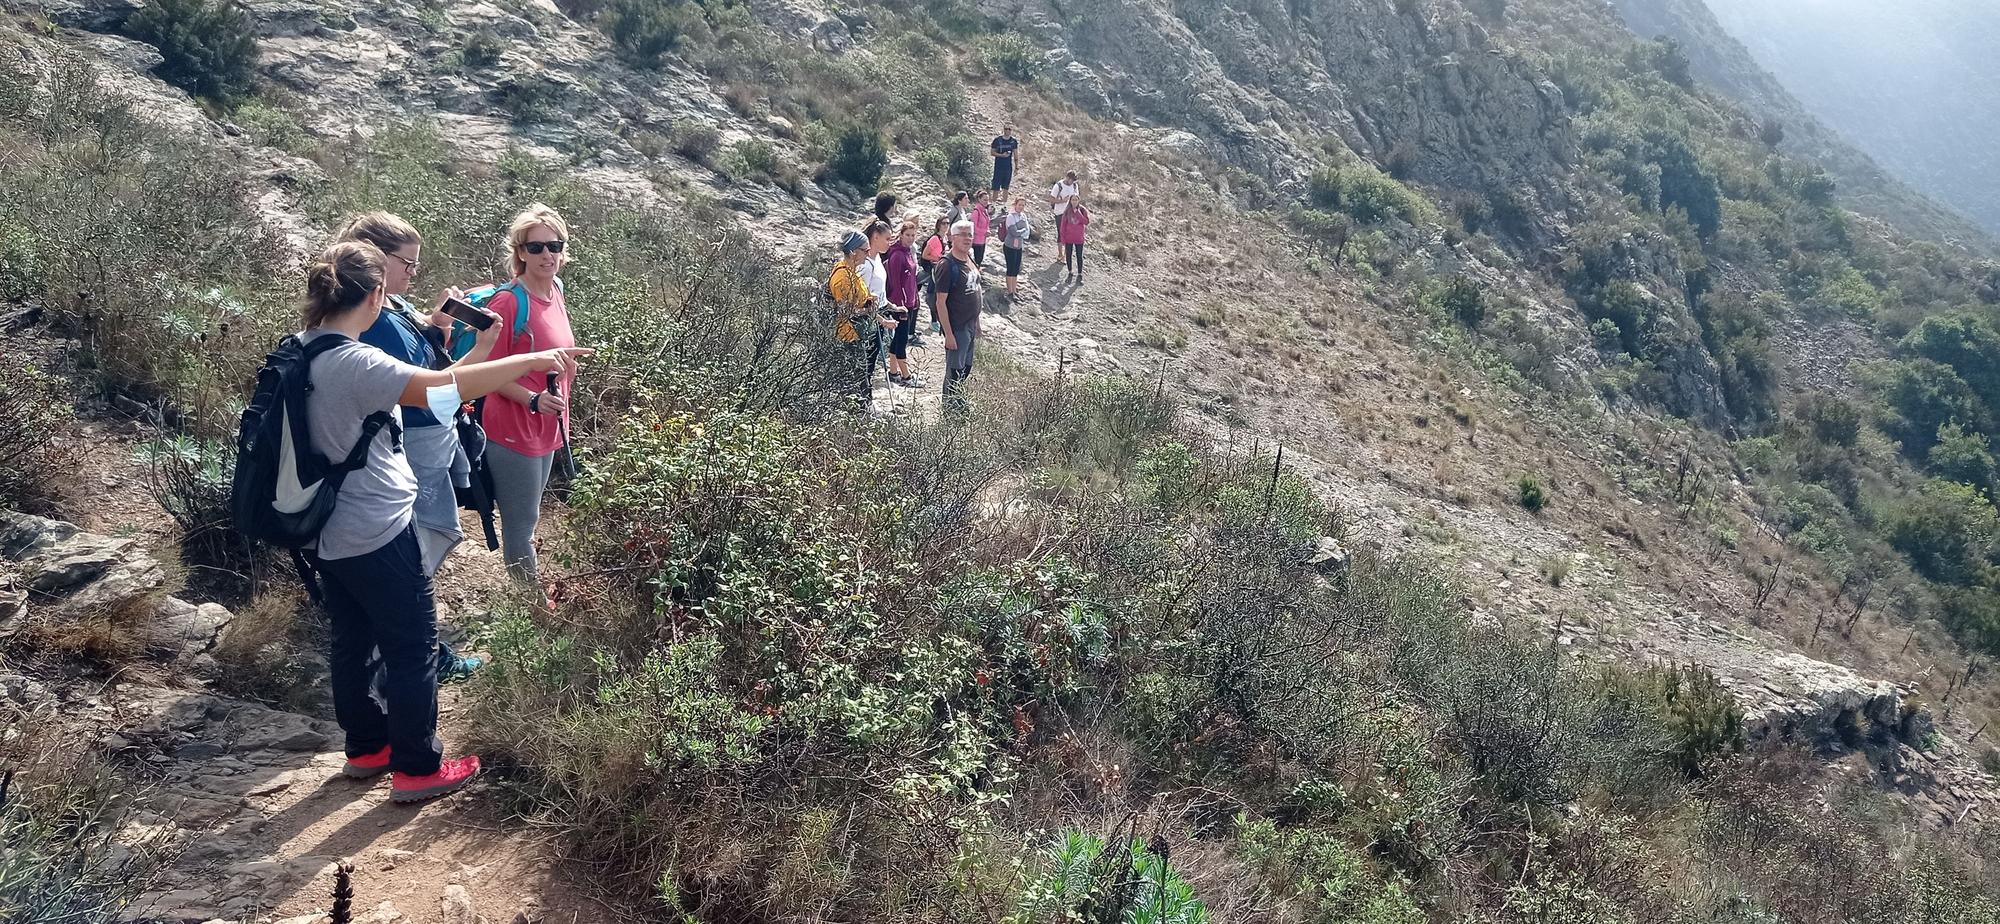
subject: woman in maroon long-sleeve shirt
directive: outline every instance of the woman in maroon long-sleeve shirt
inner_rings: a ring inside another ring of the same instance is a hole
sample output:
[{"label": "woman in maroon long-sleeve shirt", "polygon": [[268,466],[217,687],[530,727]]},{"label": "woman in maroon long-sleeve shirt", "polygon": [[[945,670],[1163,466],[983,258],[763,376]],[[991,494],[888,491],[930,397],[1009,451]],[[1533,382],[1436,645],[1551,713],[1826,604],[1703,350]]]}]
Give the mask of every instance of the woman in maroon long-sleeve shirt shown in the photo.
[{"label": "woman in maroon long-sleeve shirt", "polygon": [[922,387],[910,372],[907,359],[909,341],[918,317],[918,263],[914,245],[918,224],[913,220],[904,220],[898,238],[889,248],[884,259],[884,265],[887,276],[887,301],[900,310],[902,315],[893,335],[890,346],[889,377],[892,382],[907,387]]}]

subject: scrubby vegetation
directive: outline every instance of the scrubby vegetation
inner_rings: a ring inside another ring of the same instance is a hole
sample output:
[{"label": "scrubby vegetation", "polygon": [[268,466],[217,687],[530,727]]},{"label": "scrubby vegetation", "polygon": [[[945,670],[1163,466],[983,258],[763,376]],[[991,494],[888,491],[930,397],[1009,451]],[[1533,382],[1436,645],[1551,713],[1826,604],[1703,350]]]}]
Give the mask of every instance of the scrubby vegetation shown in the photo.
[{"label": "scrubby vegetation", "polygon": [[[568,282],[583,340],[598,347],[575,417],[586,470],[551,529],[551,608],[504,606],[488,631],[497,661],[471,687],[478,732],[521,808],[556,827],[660,920],[1028,921],[1651,922],[1991,922],[1997,910],[1977,851],[1912,833],[1866,790],[1824,783],[1804,755],[1742,760],[1744,714],[1714,677],[1692,668],[1626,671],[1578,661],[1553,637],[1472,614],[1460,590],[1429,562],[1360,551],[1340,565],[1313,565],[1313,549],[1347,540],[1344,515],[1276,457],[1216,447],[1148,383],[984,368],[966,418],[864,422],[834,390],[839,357],[811,312],[816,287],[694,205],[670,215],[614,206],[519,153],[486,167],[460,163],[434,132],[400,127],[321,151],[327,180],[303,199],[323,228],[358,208],[390,207],[425,231],[426,283],[474,283],[493,273],[495,231],[522,201],[553,202],[578,228]],[[1873,404],[1809,401],[1781,424],[1768,347],[1771,302],[1712,291],[1700,268],[1746,238],[1757,195],[1786,234],[1820,235],[1842,219],[1757,185],[1698,137],[1666,133],[1596,151],[1621,208],[1581,231],[1557,279],[1603,332],[1603,349],[1665,376],[1693,345],[1714,359],[1769,501],[1792,541],[1868,582],[1895,560],[1950,588],[1937,598],[1966,636],[1993,644],[1992,411],[1979,365],[1992,338],[1974,322],[1913,323],[1919,275],[1860,244],[1819,251],[1783,237],[1769,299],[1824,298],[1831,310],[1898,328]],[[166,406],[194,440],[225,433],[248,370],[291,317],[282,257],[245,210],[226,154],[140,128],[73,66],[55,75],[65,106],[0,94],[9,164],[0,193],[25,230],[2,231],[8,293],[41,304],[103,388]],[[1420,191],[1367,164],[1343,163],[1316,174],[1303,215],[1339,262],[1355,228],[1369,228],[1363,266],[1439,215]],[[0,831],[35,881],[101,881],[91,809],[57,811],[51,824],[0,800]],[[953,145],[921,124],[830,128],[810,80],[769,103],[817,126],[832,176],[872,190],[891,142]],[[1527,325],[1468,277],[1426,292],[1437,313],[1478,337],[1510,337]],[[684,154],[768,173],[766,151],[687,136]],[[162,446],[162,483],[202,485],[210,470],[203,450]],[[1659,51],[1591,63],[1658,70],[1666,99],[1688,92]],[[279,629],[238,639],[231,663],[260,664]],[[686,4],[713,34],[726,34],[733,4]],[[1636,254],[1663,256],[1682,278],[1631,275]],[[1551,501],[1540,479],[1506,487],[1532,513]],[[964,101],[947,92],[918,101],[943,112]]]},{"label": "scrubby vegetation", "polygon": [[256,34],[247,15],[230,0],[147,0],[124,24],[128,34],[157,48],[163,59],[157,70],[161,78],[194,94],[228,105],[250,91],[257,54]]}]

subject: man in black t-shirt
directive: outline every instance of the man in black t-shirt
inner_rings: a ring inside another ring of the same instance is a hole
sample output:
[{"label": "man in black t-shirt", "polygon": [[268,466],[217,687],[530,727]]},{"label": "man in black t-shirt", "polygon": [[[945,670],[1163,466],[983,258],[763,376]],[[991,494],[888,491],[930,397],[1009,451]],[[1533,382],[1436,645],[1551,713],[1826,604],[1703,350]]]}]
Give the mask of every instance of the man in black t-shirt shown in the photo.
[{"label": "man in black t-shirt", "polygon": [[991,186],[992,190],[1003,194],[1010,189],[1012,179],[1016,170],[1020,143],[1013,126],[1009,124],[1004,126],[1002,134],[994,138],[990,148],[994,159],[993,176]]},{"label": "man in black t-shirt", "polygon": [[947,410],[956,412],[965,409],[961,382],[971,374],[980,318],[983,286],[979,269],[971,260],[972,224],[968,221],[961,221],[950,228],[951,249],[934,272],[936,316],[946,346],[944,388]]}]

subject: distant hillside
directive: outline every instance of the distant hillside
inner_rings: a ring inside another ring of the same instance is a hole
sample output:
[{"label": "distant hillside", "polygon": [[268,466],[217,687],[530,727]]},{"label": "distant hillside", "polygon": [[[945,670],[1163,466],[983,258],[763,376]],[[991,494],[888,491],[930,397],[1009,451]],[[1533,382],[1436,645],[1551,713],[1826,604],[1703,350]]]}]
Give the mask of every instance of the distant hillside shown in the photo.
[{"label": "distant hillside", "polygon": [[[1892,93],[1899,99],[1945,99],[1896,79],[1876,79],[1896,72],[1896,67],[1858,66],[1854,48],[1821,43],[1841,23],[1854,23],[1853,17],[1829,16],[1817,10],[1830,5],[1868,6],[1837,0],[1747,0],[1718,5],[1714,11],[1701,0],[1613,0],[1626,22],[1640,36],[1668,36],[1681,44],[1697,76],[1762,117],[1785,126],[1785,150],[1821,163],[1839,183],[1845,204],[1859,212],[1890,220],[1916,235],[1978,243],[1977,249],[1991,249],[1984,237],[2000,226],[2000,184],[1961,146],[1935,143],[1940,136],[1910,126],[1920,119],[1948,120],[1957,106],[1912,107],[1864,97]],[[1899,4],[1893,11],[1877,6],[1871,16],[1916,19]],[[1817,22],[1823,39],[1807,39],[1806,22]],[[1809,72],[1816,67],[1837,73],[1839,79]],[[1884,45],[1879,53],[1885,61],[1892,56]]]}]

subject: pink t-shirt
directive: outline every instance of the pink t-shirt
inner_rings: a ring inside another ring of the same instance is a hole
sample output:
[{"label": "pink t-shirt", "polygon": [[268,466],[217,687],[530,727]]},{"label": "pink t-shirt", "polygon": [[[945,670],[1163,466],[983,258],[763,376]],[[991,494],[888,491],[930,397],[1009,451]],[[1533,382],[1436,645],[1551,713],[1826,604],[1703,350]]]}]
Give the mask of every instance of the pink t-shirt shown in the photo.
[{"label": "pink t-shirt", "polygon": [[[490,360],[555,348],[576,346],[562,291],[558,285],[551,300],[545,301],[530,293],[530,313],[526,332],[518,337],[513,332],[516,300],[512,292],[497,293],[486,306],[499,316],[503,334],[493,348]],[[534,458],[551,455],[561,447],[568,424],[568,415],[531,414],[526,405],[495,394],[485,402],[482,421],[487,436],[514,451]],[[547,373],[529,373],[516,381],[533,393],[547,390]],[[572,392],[573,380],[560,383],[561,394],[567,398]]]},{"label": "pink t-shirt", "polygon": [[985,206],[977,206],[971,210],[971,222],[973,226],[973,242],[977,244],[984,244],[989,240],[990,216]]}]

